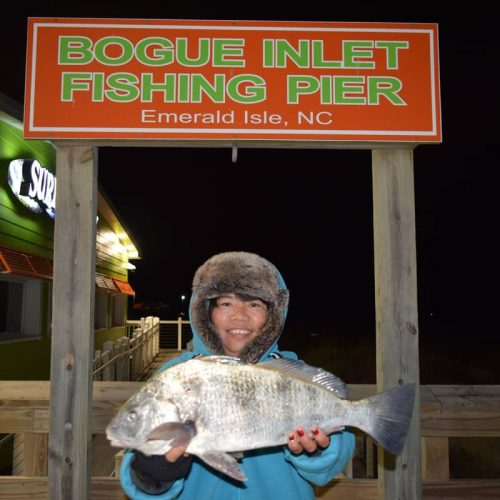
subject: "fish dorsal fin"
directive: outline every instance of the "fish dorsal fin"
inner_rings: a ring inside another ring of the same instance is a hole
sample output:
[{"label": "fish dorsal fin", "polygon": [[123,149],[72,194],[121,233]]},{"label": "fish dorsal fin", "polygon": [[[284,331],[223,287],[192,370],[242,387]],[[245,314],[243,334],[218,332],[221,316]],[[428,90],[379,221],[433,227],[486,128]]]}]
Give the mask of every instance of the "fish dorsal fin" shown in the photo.
[{"label": "fish dorsal fin", "polygon": [[211,355],[209,356],[205,356],[197,358],[196,359],[203,361],[209,362],[213,362],[223,364],[235,365],[248,364],[239,358],[225,355]]},{"label": "fish dorsal fin", "polygon": [[329,372],[321,368],[311,366],[302,361],[285,358],[280,358],[263,362],[258,366],[269,369],[275,370],[294,377],[309,383],[313,383],[319,385],[328,390],[335,393],[339,398],[346,398],[348,394],[347,386],[341,379]]}]

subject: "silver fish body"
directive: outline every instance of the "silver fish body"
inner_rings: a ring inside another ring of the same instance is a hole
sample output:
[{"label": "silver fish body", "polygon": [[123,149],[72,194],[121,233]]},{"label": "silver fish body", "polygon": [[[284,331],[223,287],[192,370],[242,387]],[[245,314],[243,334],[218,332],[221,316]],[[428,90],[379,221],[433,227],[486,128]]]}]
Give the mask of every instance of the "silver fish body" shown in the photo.
[{"label": "silver fish body", "polygon": [[343,426],[357,427],[370,435],[389,451],[397,455],[403,446],[411,416],[415,389],[414,384],[399,386],[372,397],[356,401],[346,399],[347,392],[345,384],[333,374],[298,361],[283,358],[258,364],[247,364],[238,359],[224,356],[196,357],[159,373],[124,404],[107,428],[107,436],[112,445],[136,449],[148,455],[165,453],[174,446],[187,446],[186,452],[197,456],[211,466],[239,480],[246,479],[231,453],[286,444],[289,433],[299,427],[307,429],[318,427],[328,434]]}]

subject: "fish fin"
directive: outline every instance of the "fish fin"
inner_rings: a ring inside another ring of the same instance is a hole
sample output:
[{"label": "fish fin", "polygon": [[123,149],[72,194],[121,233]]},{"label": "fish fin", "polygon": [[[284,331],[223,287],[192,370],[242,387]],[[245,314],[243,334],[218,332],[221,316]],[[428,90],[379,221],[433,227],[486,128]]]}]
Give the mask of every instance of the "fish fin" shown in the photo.
[{"label": "fish fin", "polygon": [[334,433],[343,431],[345,428],[345,426],[331,425],[323,425],[322,424],[321,429],[325,434],[329,435]]},{"label": "fish fin", "polygon": [[381,446],[392,454],[397,455],[402,451],[408,430],[412,414],[415,396],[415,383],[393,387],[379,394],[359,401],[360,407],[360,412],[364,413],[363,408],[369,408],[372,415],[367,426],[365,422],[358,427],[373,437]]},{"label": "fish fin", "polygon": [[348,394],[347,385],[341,379],[329,372],[321,368],[311,366],[302,361],[286,358],[279,358],[263,362],[257,366],[260,367],[275,370],[294,377],[308,383],[313,383],[322,387],[334,393],[337,397],[346,398]]},{"label": "fish fin", "polygon": [[248,364],[239,358],[225,355],[211,355],[209,356],[205,356],[196,359],[208,362],[216,362],[216,363],[233,365]]},{"label": "fish fin", "polygon": [[196,434],[196,428],[193,422],[189,421],[185,423],[179,422],[170,422],[164,423],[155,428],[148,436],[146,440],[156,440],[171,441],[171,446],[187,446],[192,439]]},{"label": "fish fin", "polygon": [[215,451],[207,451],[197,455],[200,459],[213,468],[239,481],[245,481],[246,478],[236,459],[228,453]]}]

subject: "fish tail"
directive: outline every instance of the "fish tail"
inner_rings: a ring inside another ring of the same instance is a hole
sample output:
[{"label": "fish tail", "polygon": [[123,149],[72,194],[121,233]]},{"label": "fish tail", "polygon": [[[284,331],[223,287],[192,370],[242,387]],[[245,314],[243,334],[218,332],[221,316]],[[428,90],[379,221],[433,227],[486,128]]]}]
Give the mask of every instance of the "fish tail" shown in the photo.
[{"label": "fish tail", "polygon": [[364,400],[372,416],[367,425],[366,420],[358,426],[364,431],[370,435],[388,451],[396,456],[402,451],[408,430],[411,418],[415,396],[415,384],[404,384],[406,385],[393,387],[381,393]]}]

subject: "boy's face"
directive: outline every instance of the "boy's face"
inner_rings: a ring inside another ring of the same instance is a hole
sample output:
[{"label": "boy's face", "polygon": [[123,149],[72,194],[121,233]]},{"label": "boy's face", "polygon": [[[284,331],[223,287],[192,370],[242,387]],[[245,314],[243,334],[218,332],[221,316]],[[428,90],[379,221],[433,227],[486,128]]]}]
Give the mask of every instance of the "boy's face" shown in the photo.
[{"label": "boy's face", "polygon": [[243,348],[259,335],[267,320],[267,305],[259,299],[246,300],[242,300],[234,294],[228,294],[216,298],[216,304],[211,313],[211,320],[215,330],[221,340],[225,353],[230,356],[238,357]]}]

